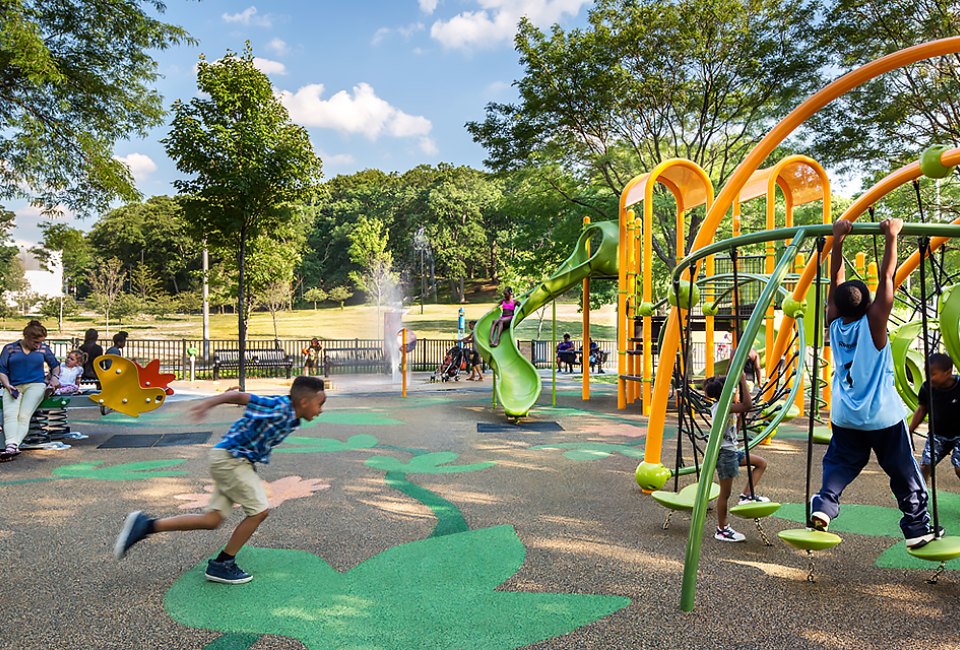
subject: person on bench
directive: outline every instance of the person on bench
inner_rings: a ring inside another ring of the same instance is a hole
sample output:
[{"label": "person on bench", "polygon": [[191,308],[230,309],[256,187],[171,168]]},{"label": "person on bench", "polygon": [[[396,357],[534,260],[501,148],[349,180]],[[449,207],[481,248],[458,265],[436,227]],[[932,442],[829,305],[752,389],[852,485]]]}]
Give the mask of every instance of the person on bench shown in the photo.
[{"label": "person on bench", "polygon": [[557,346],[557,362],[558,370],[562,371],[565,366],[570,374],[574,372],[573,366],[576,364],[577,354],[569,333],[563,333],[563,340]]},{"label": "person on bench", "polygon": [[49,366],[51,375],[48,386],[55,389],[59,387],[60,363],[45,342],[48,330],[38,321],[32,319],[23,330],[23,336],[21,340],[5,345],[0,352],[0,383],[5,390],[2,396],[3,410],[3,432],[6,446],[0,451],[0,461],[12,460],[21,453],[20,446],[29,431],[31,418],[44,398],[48,387],[43,366]]}]

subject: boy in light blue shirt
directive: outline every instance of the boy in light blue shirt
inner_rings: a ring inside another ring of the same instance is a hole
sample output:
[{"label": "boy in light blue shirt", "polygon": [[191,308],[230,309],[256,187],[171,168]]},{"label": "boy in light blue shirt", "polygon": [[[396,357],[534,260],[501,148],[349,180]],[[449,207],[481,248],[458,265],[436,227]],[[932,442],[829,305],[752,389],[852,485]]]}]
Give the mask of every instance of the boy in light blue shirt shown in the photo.
[{"label": "boy in light blue shirt", "polygon": [[925,483],[913,454],[912,442],[904,422],[906,410],[895,388],[892,357],[887,334],[887,324],[894,302],[894,275],[897,259],[897,236],[904,224],[898,219],[888,219],[879,224],[886,240],[884,254],[879,272],[879,285],[873,302],[865,284],[858,280],[846,282],[842,246],[845,236],[852,231],[852,223],[843,219],[833,225],[834,242],[831,266],[831,279],[827,316],[834,359],[833,400],[831,411],[832,439],[823,460],[822,488],[812,499],[812,520],[809,525],[818,530],[826,530],[831,520],[838,516],[841,493],[865,467],[873,450],[881,467],[890,478],[890,484],[903,515],[900,524],[908,548],[919,548],[944,533],[932,530],[927,509],[928,498]]}]

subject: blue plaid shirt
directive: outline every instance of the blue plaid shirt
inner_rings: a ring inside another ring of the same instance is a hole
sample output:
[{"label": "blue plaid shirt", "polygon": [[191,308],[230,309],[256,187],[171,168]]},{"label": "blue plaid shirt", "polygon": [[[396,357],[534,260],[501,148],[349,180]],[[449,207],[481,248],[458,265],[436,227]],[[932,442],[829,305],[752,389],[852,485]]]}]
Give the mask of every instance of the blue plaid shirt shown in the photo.
[{"label": "blue plaid shirt", "polygon": [[259,462],[267,464],[273,447],[279,444],[300,424],[300,420],[296,415],[289,396],[279,396],[273,397],[250,395],[250,399],[242,418],[236,421],[222,439],[215,446],[229,451],[233,456],[246,459],[254,463]]}]

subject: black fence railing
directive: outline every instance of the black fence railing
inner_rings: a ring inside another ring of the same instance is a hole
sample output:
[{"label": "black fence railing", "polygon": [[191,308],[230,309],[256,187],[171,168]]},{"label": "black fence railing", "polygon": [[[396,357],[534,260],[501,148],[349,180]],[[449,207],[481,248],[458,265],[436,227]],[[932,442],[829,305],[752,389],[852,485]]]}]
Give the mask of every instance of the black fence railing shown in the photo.
[{"label": "black fence railing", "polygon": [[[194,379],[213,379],[214,361],[219,350],[238,350],[238,341],[234,339],[211,339],[204,344],[203,339],[129,339],[123,352],[125,356],[143,365],[155,359],[159,359],[162,372],[175,374],[178,380],[190,378],[192,358]],[[400,359],[392,360],[385,354],[383,341],[379,339],[323,339],[318,366],[320,373],[343,374],[387,372]],[[446,352],[457,344],[456,338],[444,339],[418,339],[414,350],[408,353],[407,362],[413,372],[434,371],[443,360]],[[302,374],[310,339],[253,339],[246,341],[246,348],[253,356],[257,350],[282,350],[292,359],[293,375]],[[551,340],[525,340],[518,341],[519,350],[539,369],[549,369],[557,358]],[[607,358],[604,366],[607,371],[616,371],[617,357],[616,340],[594,339]],[[60,360],[71,350],[77,348],[82,341],[78,339],[51,339],[46,341]],[[286,377],[286,368],[275,366],[261,367],[247,365],[247,377]],[[692,347],[694,370],[704,368],[704,343],[693,342]],[[237,367],[224,367],[219,369],[218,376],[225,379],[237,376]],[[372,361],[369,352],[374,349],[380,351],[380,357]],[[573,340],[575,350],[581,351],[582,340]],[[331,363],[326,363],[329,349]]]}]

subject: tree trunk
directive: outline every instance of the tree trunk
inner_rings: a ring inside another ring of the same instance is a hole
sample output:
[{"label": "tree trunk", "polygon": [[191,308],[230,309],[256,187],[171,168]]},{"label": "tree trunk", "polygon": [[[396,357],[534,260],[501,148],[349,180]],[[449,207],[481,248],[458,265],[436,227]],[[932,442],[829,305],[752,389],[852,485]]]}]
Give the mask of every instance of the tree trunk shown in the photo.
[{"label": "tree trunk", "polygon": [[275,341],[279,341],[278,329],[277,320],[277,314],[276,310],[271,310],[271,313],[273,322],[273,326],[275,334]]},{"label": "tree trunk", "polygon": [[465,302],[465,293],[464,278],[460,276],[458,283],[458,302],[462,304]]},{"label": "tree trunk", "polygon": [[489,275],[493,282],[498,282],[497,265],[497,242],[495,238],[491,243],[490,252],[490,264]]},{"label": "tree trunk", "polygon": [[245,391],[246,366],[245,361],[246,316],[244,284],[245,280],[245,258],[247,227],[246,220],[244,217],[240,232],[240,244],[238,258],[239,279],[238,290],[238,346],[239,350],[238,375],[240,391]]}]

